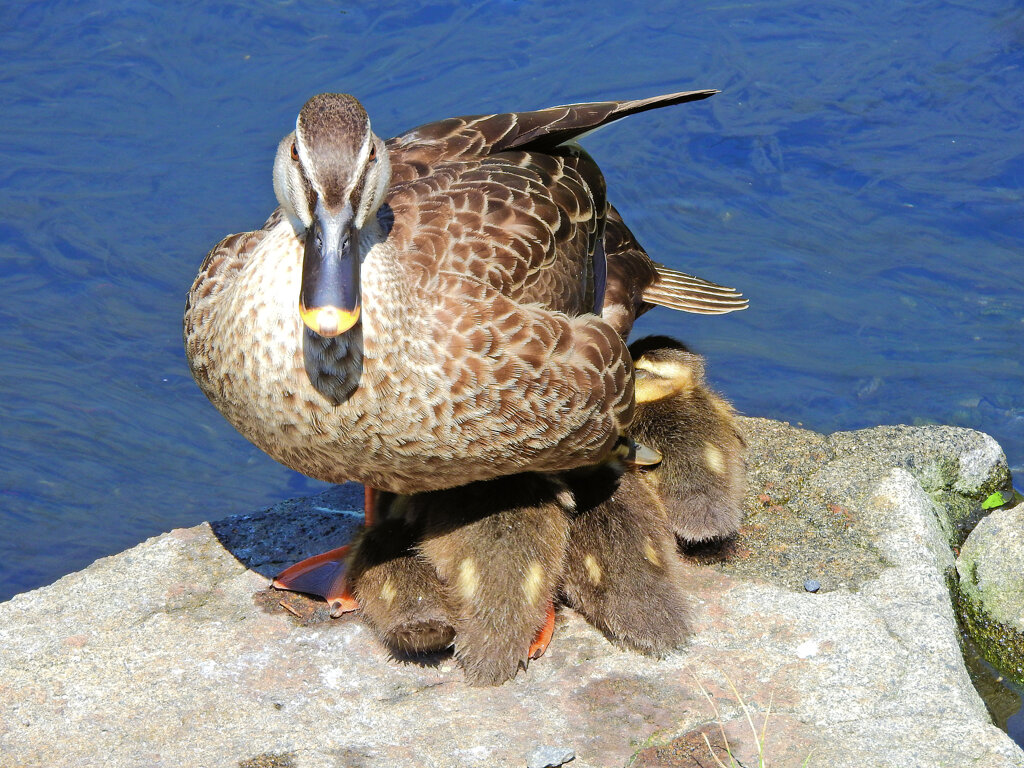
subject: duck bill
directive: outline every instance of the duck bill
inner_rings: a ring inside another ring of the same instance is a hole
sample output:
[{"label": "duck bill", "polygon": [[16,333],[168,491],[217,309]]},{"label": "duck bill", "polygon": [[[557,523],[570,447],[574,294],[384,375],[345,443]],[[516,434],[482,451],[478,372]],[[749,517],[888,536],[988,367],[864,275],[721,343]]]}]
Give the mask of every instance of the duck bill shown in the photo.
[{"label": "duck bill", "polygon": [[334,337],[346,332],[356,324],[360,315],[360,279],[357,237],[353,224],[353,211],[350,203],[346,202],[345,206],[337,213],[328,212],[318,201],[312,223],[306,234],[299,301],[300,312],[304,325],[321,336]]}]

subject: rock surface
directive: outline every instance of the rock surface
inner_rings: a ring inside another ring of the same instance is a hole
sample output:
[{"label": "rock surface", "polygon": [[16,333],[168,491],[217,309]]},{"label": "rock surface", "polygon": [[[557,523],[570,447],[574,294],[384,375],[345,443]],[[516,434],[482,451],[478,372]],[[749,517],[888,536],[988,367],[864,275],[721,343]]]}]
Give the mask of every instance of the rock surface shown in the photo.
[{"label": "rock surface", "polygon": [[[824,436],[765,420],[744,419],[751,450],[750,489],[742,534],[726,549],[687,552],[698,629],[687,649],[661,661],[618,650],[578,617],[563,609],[549,653],[510,683],[490,690],[467,687],[450,657],[405,664],[391,660],[356,617],[328,621],[323,610],[302,621],[283,608],[283,595],[265,592],[268,576],[300,557],[343,543],[357,527],[357,498],[345,487],[263,512],[168,533],[0,606],[0,766],[438,766],[525,766],[539,747],[556,746],[576,755],[570,766],[692,766],[712,764],[704,737],[727,763],[723,735],[743,765],[756,765],[757,751],[739,697],[759,729],[770,707],[764,751],[773,766],[850,766],[1024,766],[1024,752],[992,725],[963,665],[947,583],[955,569],[949,542],[958,540],[987,490],[1007,481],[1005,461],[991,438],[965,429],[890,427]],[[809,578],[822,585],[816,594],[803,588]]]},{"label": "rock surface", "polygon": [[959,589],[965,620],[987,659],[1020,683],[1024,685],[1024,503],[1013,508],[996,510],[980,521],[963,546],[956,565],[959,576]]}]

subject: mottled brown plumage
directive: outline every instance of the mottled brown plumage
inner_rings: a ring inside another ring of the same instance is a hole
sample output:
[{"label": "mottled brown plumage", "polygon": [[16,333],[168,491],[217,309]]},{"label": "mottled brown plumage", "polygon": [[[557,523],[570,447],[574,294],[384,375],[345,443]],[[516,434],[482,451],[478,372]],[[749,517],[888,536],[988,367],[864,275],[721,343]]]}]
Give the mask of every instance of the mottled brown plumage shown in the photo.
[{"label": "mottled brown plumage", "polygon": [[[299,114],[296,131],[282,140],[275,163],[275,190],[282,205],[260,230],[228,237],[210,251],[190,292],[184,320],[185,345],[192,372],[205,394],[239,431],[274,458],[299,471],[327,481],[357,480],[377,488],[409,494],[525,471],[556,471],[601,461],[633,418],[633,367],[623,339],[636,315],[655,303],[712,314],[746,306],[734,291],[654,265],[608,203],[600,170],[582,148],[565,142],[618,117],[660,106],[705,98],[714,91],[697,91],[642,100],[566,106],[533,112],[454,118],[425,125],[384,143],[372,133],[365,113],[353,97],[327,94],[312,98]],[[361,258],[361,313],[355,326],[334,337],[307,329],[298,310],[307,229],[333,216],[351,228],[353,247]]]}]

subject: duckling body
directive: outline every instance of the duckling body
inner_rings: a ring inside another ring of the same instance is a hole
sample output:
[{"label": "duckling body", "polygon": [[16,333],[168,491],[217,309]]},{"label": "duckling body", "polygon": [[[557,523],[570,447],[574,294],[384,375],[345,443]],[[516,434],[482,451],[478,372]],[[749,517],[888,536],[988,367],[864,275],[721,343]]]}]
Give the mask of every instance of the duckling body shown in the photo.
[{"label": "duckling body", "polygon": [[[691,631],[690,608],[685,593],[685,575],[663,502],[640,470],[628,470],[616,481],[614,490],[596,505],[583,509],[571,519],[561,591],[565,601],[613,641],[640,653],[660,656],[682,645]],[[587,474],[585,483],[606,487],[615,473],[615,469],[605,466]]]},{"label": "duckling body", "polygon": [[527,473],[403,498],[406,521],[383,520],[370,529],[355,547],[348,575],[365,617],[389,649],[405,653],[437,650],[451,644],[469,683],[494,686],[512,678],[527,662],[557,595],[616,643],[640,653],[661,656],[682,645],[691,631],[690,607],[686,598],[685,575],[663,501],[644,471],[607,464],[558,477]]},{"label": "duckling body", "polygon": [[354,543],[347,561],[347,578],[353,596],[361,608],[361,616],[377,633],[384,644],[399,655],[411,655],[438,651],[451,645],[456,636],[455,613],[436,568],[418,552],[418,546],[423,537],[423,521],[406,514],[405,505],[390,494],[383,494],[378,500],[378,522],[364,531]]},{"label": "duckling body", "polygon": [[469,681],[476,684],[497,684],[513,677],[532,655],[532,645],[553,613],[553,601],[562,570],[569,527],[568,513],[573,503],[569,490],[556,477],[529,473],[411,497],[410,503],[425,524],[418,550],[436,570],[444,586],[445,600],[452,608],[456,633],[455,654]]},{"label": "duckling body", "polygon": [[644,471],[645,478],[664,505],[670,527],[682,543],[692,543],[731,536],[739,530],[742,514],[742,502],[746,487],[745,442],[737,426],[735,411],[727,401],[708,387],[704,375],[704,360],[679,342],[665,336],[651,336],[629,345],[637,366],[638,415],[629,431],[631,437],[660,451],[664,459],[656,466]]},{"label": "duckling body", "polygon": [[651,336],[629,345],[635,362],[638,406],[628,435],[661,453],[662,461],[654,467],[626,470],[619,479],[610,465],[568,473],[581,512],[571,522],[562,590],[567,602],[612,639],[639,652],[660,655],[682,644],[690,631],[689,607],[685,595],[685,576],[677,550],[677,538],[684,544],[731,536],[739,530],[745,486],[745,447],[732,407],[705,383],[703,358],[670,337]]},{"label": "duckling body", "polygon": [[606,199],[604,179],[593,160],[571,140],[623,115],[709,96],[713,91],[694,91],[642,100],[566,106],[533,112],[453,118],[420,127],[385,143],[374,135],[363,107],[352,96],[321,94],[302,107],[295,130],[281,142],[275,162],[274,188],[281,204],[260,230],[227,237],[209,253],[190,292],[184,320],[185,347],[193,374],[205,394],[241,433],[277,460],[305,474],[332,482],[354,480],[395,493],[416,493],[526,471],[550,472],[598,462],[608,454],[633,417],[633,371],[623,338],[636,315],[655,303],[713,314],[743,308],[746,303],[733,291],[653,264]]},{"label": "duckling body", "polygon": [[388,648],[400,654],[431,652],[451,646],[470,683],[497,684],[506,681],[547,645],[541,636],[553,614],[553,601],[562,570],[573,500],[566,486],[555,476],[528,473],[408,496],[380,495],[377,506],[377,522],[354,542],[348,558],[347,581],[364,617]]}]

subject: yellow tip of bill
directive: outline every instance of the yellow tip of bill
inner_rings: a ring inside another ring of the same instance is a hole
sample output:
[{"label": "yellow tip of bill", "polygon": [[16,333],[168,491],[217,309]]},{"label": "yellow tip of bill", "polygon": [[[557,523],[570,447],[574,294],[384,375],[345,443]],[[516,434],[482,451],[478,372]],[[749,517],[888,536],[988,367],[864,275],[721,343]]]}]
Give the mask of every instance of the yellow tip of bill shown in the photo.
[{"label": "yellow tip of bill", "polygon": [[325,337],[334,337],[346,332],[358,322],[360,314],[360,309],[358,305],[352,310],[347,310],[332,306],[315,307],[307,308],[300,305],[300,313],[304,324],[315,333]]}]

